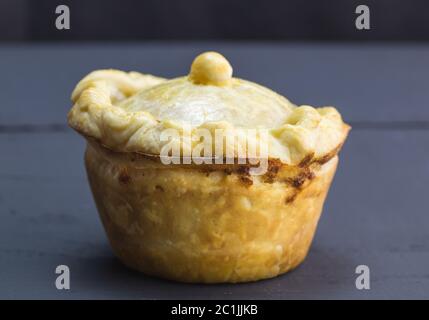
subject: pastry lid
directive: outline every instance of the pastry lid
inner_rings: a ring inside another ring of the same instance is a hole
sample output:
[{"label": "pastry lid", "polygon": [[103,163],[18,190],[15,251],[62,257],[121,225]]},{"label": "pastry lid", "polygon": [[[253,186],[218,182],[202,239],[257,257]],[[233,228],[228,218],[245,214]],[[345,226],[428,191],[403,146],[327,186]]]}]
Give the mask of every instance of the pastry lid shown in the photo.
[{"label": "pastry lid", "polygon": [[196,57],[191,66],[189,75],[165,81],[164,83],[142,90],[119,104],[120,108],[129,112],[144,111],[150,113],[158,120],[163,121],[168,120],[195,127],[210,122],[218,122],[223,121],[236,127],[245,128],[272,128],[281,125],[291,113],[294,106],[285,98],[266,88],[251,82],[232,77],[233,70],[230,64],[221,54],[214,52],[206,52]]},{"label": "pastry lid", "polygon": [[[319,159],[339,149],[346,137],[349,127],[343,122],[339,113],[333,107],[315,108],[308,106],[296,106],[284,97],[258,84],[233,77],[233,70],[229,62],[221,54],[214,52],[208,52],[198,55],[191,65],[189,75],[169,80],[135,72],[126,73],[118,70],[100,70],[91,73],[79,82],[72,95],[74,105],[68,116],[69,124],[81,134],[96,140],[111,149],[122,152],[136,152],[160,155],[166,144],[171,143],[183,153],[190,152],[201,139],[198,135],[202,128],[213,132],[218,129],[242,138],[237,142],[223,145],[221,152],[238,157],[239,149],[257,147],[261,142],[261,134],[250,136],[246,134],[246,130],[264,130],[264,138],[269,158],[278,159],[286,164],[295,165],[309,158]],[[177,129],[181,137],[164,140],[163,135],[167,129]],[[213,156],[217,156],[218,149],[213,147]],[[190,135],[190,139],[182,139]]]}]

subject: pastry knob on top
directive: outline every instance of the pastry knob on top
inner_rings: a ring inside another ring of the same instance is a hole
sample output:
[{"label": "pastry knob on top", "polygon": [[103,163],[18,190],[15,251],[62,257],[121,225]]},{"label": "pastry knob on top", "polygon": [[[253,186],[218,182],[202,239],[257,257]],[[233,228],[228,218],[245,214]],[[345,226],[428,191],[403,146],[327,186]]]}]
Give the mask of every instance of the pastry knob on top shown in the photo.
[{"label": "pastry knob on top", "polygon": [[221,86],[229,84],[232,77],[233,70],[230,64],[226,58],[220,54],[216,52],[206,52],[197,56],[192,63],[190,71],[189,78],[192,82],[196,84]]}]

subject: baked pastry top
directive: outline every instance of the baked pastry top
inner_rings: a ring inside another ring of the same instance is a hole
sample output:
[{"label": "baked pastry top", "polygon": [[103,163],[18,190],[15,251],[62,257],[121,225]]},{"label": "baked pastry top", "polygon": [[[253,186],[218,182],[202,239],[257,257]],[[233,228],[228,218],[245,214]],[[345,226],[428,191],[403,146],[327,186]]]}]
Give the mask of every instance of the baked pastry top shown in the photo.
[{"label": "baked pastry top", "polygon": [[332,107],[315,108],[305,105],[297,106],[282,96],[264,87],[252,82],[232,77],[232,68],[227,60],[220,54],[213,52],[207,52],[198,56],[191,65],[190,75],[169,80],[136,72],[124,72],[116,70],[101,70],[92,72],[79,82],[72,94],[73,106],[68,116],[69,125],[85,136],[93,138],[110,149],[121,152],[135,152],[155,155],[159,155],[163,146],[167,143],[160,138],[163,131],[170,128],[177,129],[182,135],[190,135],[193,139],[172,141],[182,150],[190,149],[201,140],[196,137],[199,129],[208,129],[212,133],[216,129],[245,138],[223,147],[236,154],[239,147],[255,145],[260,142],[260,135],[250,136],[244,134],[245,130],[252,129],[265,130],[267,133],[268,157],[290,165],[296,165],[310,156],[317,159],[337,151],[344,141],[350,127],[344,123],[338,111]]}]

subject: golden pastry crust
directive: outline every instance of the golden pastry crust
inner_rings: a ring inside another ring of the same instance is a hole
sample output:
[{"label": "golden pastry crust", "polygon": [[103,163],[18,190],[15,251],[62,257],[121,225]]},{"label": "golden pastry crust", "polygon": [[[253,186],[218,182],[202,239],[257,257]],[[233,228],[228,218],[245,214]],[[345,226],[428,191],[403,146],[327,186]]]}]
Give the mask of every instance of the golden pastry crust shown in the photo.
[{"label": "golden pastry crust", "polygon": [[[185,145],[182,140],[177,140],[178,148],[185,152],[192,150],[199,141],[197,137],[199,129],[206,129],[213,133],[216,128],[237,136],[244,136],[244,132],[250,128],[266,129],[268,134],[266,143],[268,148],[268,158],[279,159],[285,164],[296,165],[311,154],[317,159],[329,153],[345,140],[349,129],[335,108],[331,107],[315,108],[305,105],[297,107],[285,98],[266,88],[251,82],[231,77],[232,69],[226,59],[215,53],[205,53],[195,59],[189,76],[168,80],[134,72],[128,73],[115,70],[107,70],[95,71],[84,78],[77,86],[72,95],[74,105],[69,114],[68,119],[70,126],[82,134],[96,139],[101,143],[117,151],[160,154],[167,141],[162,141],[161,135],[166,129],[174,128],[192,136],[190,144]],[[247,137],[239,143],[225,146],[222,153],[237,156],[239,148],[261,145],[260,137]]]},{"label": "golden pastry crust", "polygon": [[[202,282],[206,283],[251,281],[273,277],[294,268],[305,258],[312,240],[327,192],[339,159],[335,156],[323,164],[314,163],[305,167],[281,166],[271,181],[266,181],[266,176],[249,177],[244,173],[221,170],[207,171],[201,167],[191,166],[185,167],[165,166],[155,161],[142,158],[133,158],[126,154],[114,153],[92,141],[88,146],[85,159],[90,184],[102,220],[114,252],[127,265],[148,274],[185,282]],[[243,176],[252,180],[250,186],[243,181]]]},{"label": "golden pastry crust", "polygon": [[[338,163],[338,154],[350,128],[333,107],[315,108],[308,106],[297,106],[270,90],[254,83],[232,77],[232,67],[224,57],[214,52],[208,52],[197,57],[192,64],[189,76],[169,80],[133,72],[129,73],[115,70],[102,70],[91,73],[78,84],[72,95],[74,105],[68,116],[69,124],[88,140],[85,162],[91,189],[102,221],[114,252],[127,265],[145,273],[179,281],[212,283],[252,281],[276,276],[297,266],[306,256],[321,213],[323,204]],[[178,130],[182,136],[176,140],[169,140],[183,156],[199,142],[198,131],[205,128],[211,133],[219,129],[228,135],[245,137],[245,139],[223,145],[220,153],[215,145],[213,156],[233,155],[233,160],[240,159],[238,150],[245,147],[257,149],[262,140],[261,135],[245,136],[246,130],[261,129],[268,133],[266,170],[256,176],[252,170],[256,166],[253,162],[212,164],[184,163],[165,165],[161,151],[167,142],[160,138],[162,133],[171,128]],[[191,137],[185,145],[184,135]]]}]

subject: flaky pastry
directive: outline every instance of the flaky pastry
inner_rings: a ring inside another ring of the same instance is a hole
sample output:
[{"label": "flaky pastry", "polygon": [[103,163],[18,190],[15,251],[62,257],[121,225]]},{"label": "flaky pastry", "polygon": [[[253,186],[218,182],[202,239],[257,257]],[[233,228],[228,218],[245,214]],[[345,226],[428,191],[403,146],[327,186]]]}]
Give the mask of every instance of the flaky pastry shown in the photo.
[{"label": "flaky pastry", "polygon": [[[69,124],[88,140],[85,160],[89,181],[99,213],[114,252],[127,265],[145,273],[179,281],[212,283],[252,281],[276,276],[297,266],[307,255],[328,190],[337,166],[338,154],[350,128],[334,107],[313,108],[307,105],[297,106],[282,96],[258,84],[232,77],[232,67],[222,55],[214,52],[207,52],[198,56],[191,65],[189,75],[169,80],[139,73],[114,70],[93,71],[79,82],[72,94],[73,106],[68,116]],[[167,144],[181,156],[192,153],[201,141],[199,134],[202,129],[242,137],[232,143],[222,142],[221,149],[213,146],[211,156],[240,158],[240,150],[266,147],[267,169],[261,174],[253,174],[251,165],[245,162],[221,163],[163,163],[162,153]],[[175,129],[179,134],[178,138],[162,139],[167,129]],[[245,135],[247,131],[258,129],[267,135]]]}]

